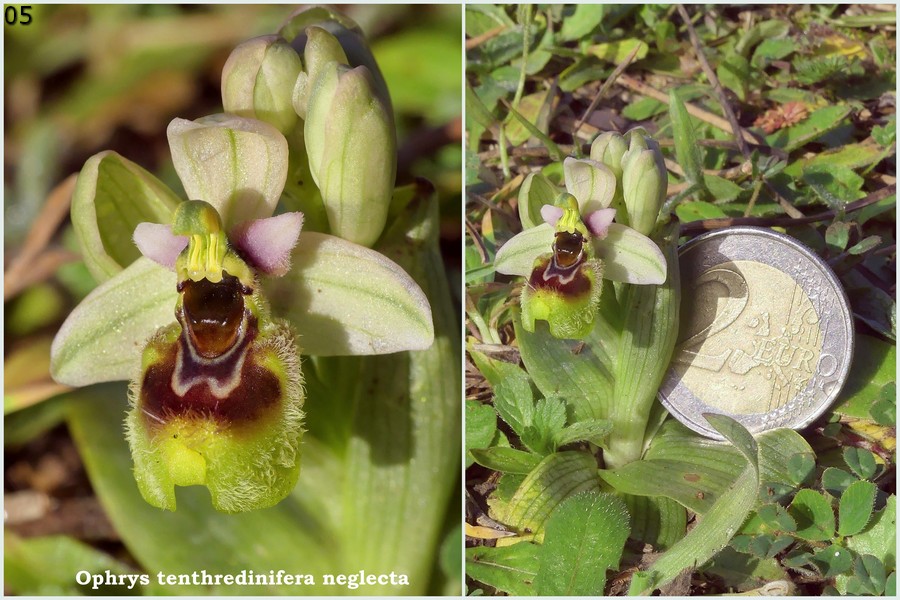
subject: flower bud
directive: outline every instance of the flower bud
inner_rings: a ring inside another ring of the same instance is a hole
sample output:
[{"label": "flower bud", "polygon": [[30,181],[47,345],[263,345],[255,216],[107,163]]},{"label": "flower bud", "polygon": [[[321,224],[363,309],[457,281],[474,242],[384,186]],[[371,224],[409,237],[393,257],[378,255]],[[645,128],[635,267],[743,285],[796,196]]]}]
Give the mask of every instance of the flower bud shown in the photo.
[{"label": "flower bud", "polygon": [[311,174],[321,193],[331,231],[335,235],[365,246],[370,246],[378,239],[385,225],[396,174],[396,135],[391,111],[376,92],[374,81],[366,67],[349,68],[331,62],[324,66],[311,91],[304,131]]},{"label": "flower bud", "polygon": [[621,180],[622,174],[622,157],[629,148],[623,136],[616,132],[607,132],[598,136],[591,145],[590,158],[595,161],[606,165],[615,175],[618,180]]},{"label": "flower bud", "polygon": [[622,158],[622,188],[630,227],[647,236],[654,228],[662,205],[667,191],[667,173],[663,157],[656,142],[636,132],[631,132],[631,143],[629,149]]},{"label": "flower bud", "polygon": [[[312,26],[325,30],[337,40],[346,58],[340,62],[352,67],[363,66],[367,68],[373,79],[375,88],[383,103],[391,110],[391,101],[386,83],[362,31],[359,25],[345,15],[326,7],[316,6],[299,10],[287,20],[279,32],[282,37],[290,42],[294,49],[309,61],[310,57],[306,56],[306,46],[309,41],[309,33]],[[315,86],[315,79],[310,79],[309,86]]]},{"label": "flower bud", "polygon": [[301,118],[306,119],[309,97],[312,87],[325,66],[333,62],[343,65],[349,65],[348,59],[336,37],[326,30],[317,26],[309,26],[306,31],[307,40],[304,51],[306,70],[298,76],[293,92],[293,105],[296,112]]},{"label": "flower bud", "polygon": [[269,35],[255,38],[241,44],[233,50],[223,69],[222,80],[222,97],[225,111],[244,117],[255,118],[272,124],[282,133],[286,135],[297,125],[298,117],[293,108],[293,90],[302,66],[300,58],[295,50],[280,36]]}]

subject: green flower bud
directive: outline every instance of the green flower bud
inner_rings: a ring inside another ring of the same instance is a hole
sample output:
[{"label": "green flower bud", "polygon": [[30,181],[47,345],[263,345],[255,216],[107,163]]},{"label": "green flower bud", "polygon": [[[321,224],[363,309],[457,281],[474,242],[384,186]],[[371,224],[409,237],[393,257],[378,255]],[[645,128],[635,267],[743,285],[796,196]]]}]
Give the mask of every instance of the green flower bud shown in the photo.
[{"label": "green flower bud", "polygon": [[595,161],[606,165],[614,174],[618,180],[621,180],[622,174],[622,157],[629,148],[623,136],[616,132],[607,132],[598,136],[591,145],[590,158]]},{"label": "green flower bud", "polygon": [[[337,40],[346,58],[338,61],[351,67],[366,66],[374,81],[375,90],[388,110],[392,110],[388,87],[359,25],[345,15],[326,7],[312,7],[299,10],[287,20],[279,32],[282,37],[290,42],[297,52],[305,56],[308,65],[311,57],[306,55],[306,47],[311,26],[325,30]],[[315,86],[315,78],[310,78],[309,86]]]},{"label": "green flower bud", "polygon": [[294,129],[299,119],[293,108],[293,90],[297,79],[302,70],[301,60],[296,51],[280,36],[269,35],[255,38],[241,44],[233,50],[223,69],[222,80],[222,95],[224,111],[245,117],[254,118],[270,123],[285,135]]},{"label": "green flower bud", "polygon": [[331,231],[335,235],[362,245],[370,246],[378,239],[385,225],[396,174],[396,137],[391,110],[376,93],[373,78],[365,67],[348,68],[332,62],[324,66],[312,89],[304,131],[310,169],[314,180],[321,193]]},{"label": "green flower bud", "polygon": [[631,140],[630,148],[622,158],[622,188],[630,226],[640,233],[647,235],[654,229],[667,189],[667,174],[663,157],[656,142],[636,132],[630,132]]},{"label": "green flower bud", "polygon": [[307,40],[304,51],[304,56],[306,64],[306,72],[300,74],[297,78],[293,93],[293,103],[295,111],[301,118],[306,119],[309,97],[312,86],[325,66],[331,63],[349,65],[348,59],[336,37],[322,27],[310,26],[306,31]]}]

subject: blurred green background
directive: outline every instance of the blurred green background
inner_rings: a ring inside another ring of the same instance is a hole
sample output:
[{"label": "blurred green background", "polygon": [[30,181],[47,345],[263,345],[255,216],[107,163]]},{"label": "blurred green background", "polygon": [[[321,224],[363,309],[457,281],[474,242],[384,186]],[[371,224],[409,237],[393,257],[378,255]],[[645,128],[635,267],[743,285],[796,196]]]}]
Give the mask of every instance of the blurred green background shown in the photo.
[{"label": "blurred green background", "polygon": [[[94,153],[111,149],[153,172],[175,191],[182,190],[170,160],[165,130],[174,117],[193,119],[221,111],[220,72],[232,48],[250,37],[273,33],[295,9],[294,5],[156,6],[119,5],[67,6],[32,5],[30,25],[4,25],[4,258],[4,411],[5,417],[6,591],[19,594],[76,593],[78,589],[65,565],[92,564],[98,571],[138,566],[93,494],[78,451],[63,421],[66,389],[49,379],[49,350],[54,334],[70,310],[96,285],[78,256],[78,248],[68,218],[66,181]],[[365,31],[392,95],[399,139],[398,185],[423,176],[437,185],[441,204],[441,245],[455,305],[459,307],[461,223],[461,8],[457,6],[362,5],[341,7]],[[435,559],[435,572],[452,572],[459,553],[445,550],[443,560]],[[452,593],[457,582],[436,575],[430,593]]]}]

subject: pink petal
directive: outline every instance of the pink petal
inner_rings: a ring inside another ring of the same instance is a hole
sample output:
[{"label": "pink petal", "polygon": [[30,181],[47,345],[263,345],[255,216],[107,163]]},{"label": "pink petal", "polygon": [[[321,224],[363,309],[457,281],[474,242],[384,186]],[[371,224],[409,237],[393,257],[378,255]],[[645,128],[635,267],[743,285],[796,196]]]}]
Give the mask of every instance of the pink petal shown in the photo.
[{"label": "pink petal", "polygon": [[615,209],[611,208],[604,208],[588,214],[585,220],[586,225],[591,234],[598,238],[602,239],[606,236],[608,228],[613,221],[615,216]]},{"label": "pink petal", "polygon": [[560,219],[564,212],[562,208],[550,205],[543,205],[540,210],[543,220],[551,226],[555,226],[558,220]]},{"label": "pink petal", "polygon": [[171,231],[171,227],[167,225],[145,222],[137,225],[133,235],[133,241],[141,253],[155,262],[171,270],[175,271],[175,263],[178,256],[188,244],[188,237],[174,235]]},{"label": "pink petal", "polygon": [[303,214],[299,212],[291,212],[272,217],[245,222],[235,228],[229,237],[230,241],[241,253],[245,260],[255,268],[268,275],[281,276],[289,271],[291,251],[297,242],[303,222]]}]

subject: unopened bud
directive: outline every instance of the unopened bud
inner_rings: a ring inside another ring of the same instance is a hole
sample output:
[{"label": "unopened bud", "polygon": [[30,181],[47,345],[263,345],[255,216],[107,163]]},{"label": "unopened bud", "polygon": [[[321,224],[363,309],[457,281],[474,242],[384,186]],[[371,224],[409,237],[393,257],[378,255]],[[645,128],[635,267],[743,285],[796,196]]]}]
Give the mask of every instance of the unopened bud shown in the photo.
[{"label": "unopened bud", "polygon": [[283,134],[289,133],[297,125],[298,117],[293,108],[293,91],[298,76],[302,69],[302,63],[296,51],[280,36],[261,36],[242,43],[233,50],[223,69],[222,82],[223,105],[226,112],[267,122],[273,125]]},{"label": "unopened bud", "polygon": [[324,66],[311,91],[304,131],[311,174],[321,193],[331,231],[335,235],[362,245],[370,246],[378,239],[385,225],[396,174],[396,138],[392,114],[377,92],[371,75],[365,67],[348,68],[332,62]]}]

